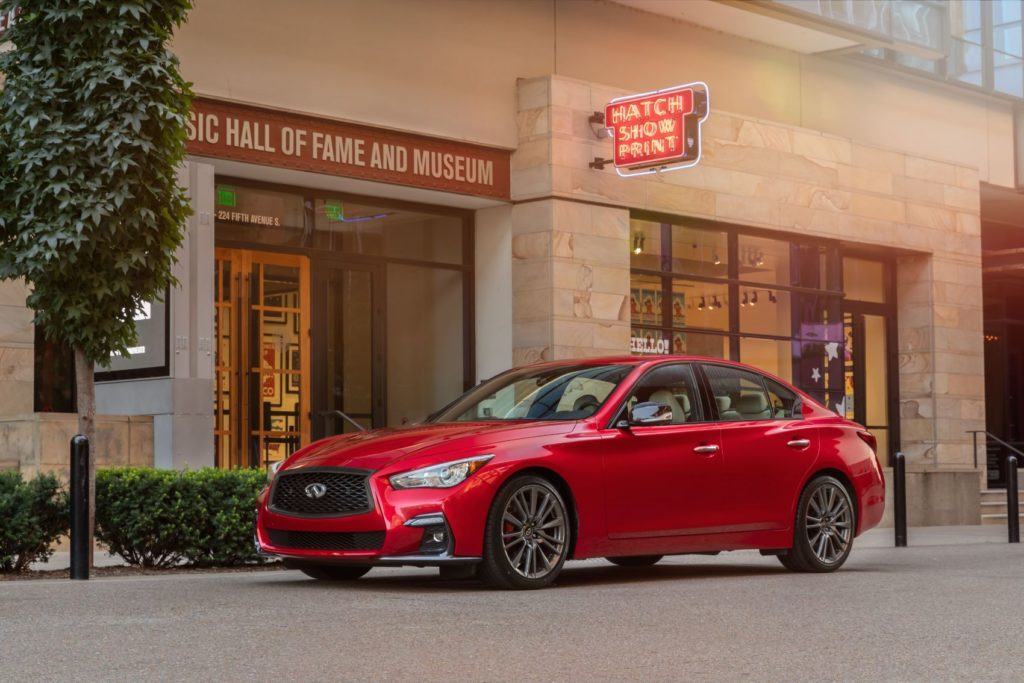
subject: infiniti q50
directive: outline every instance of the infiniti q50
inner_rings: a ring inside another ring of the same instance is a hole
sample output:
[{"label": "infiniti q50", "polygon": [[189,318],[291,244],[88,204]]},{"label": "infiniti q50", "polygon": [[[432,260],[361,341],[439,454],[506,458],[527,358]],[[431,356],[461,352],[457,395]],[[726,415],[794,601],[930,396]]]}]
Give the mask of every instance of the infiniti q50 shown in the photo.
[{"label": "infiniti q50", "polygon": [[830,572],[844,565],[857,535],[879,523],[883,511],[884,483],[874,438],[864,428],[833,413],[793,386],[748,366],[722,360],[663,356],[655,358],[625,357],[545,363],[509,371],[475,387],[419,425],[337,435],[302,448],[275,469],[259,500],[256,541],[260,551],[321,580],[354,580],[376,566],[440,566],[442,573],[471,574],[498,588],[541,588],[555,581],[567,560],[601,557],[623,567],[652,565],[667,555],[757,549],[797,572]]}]

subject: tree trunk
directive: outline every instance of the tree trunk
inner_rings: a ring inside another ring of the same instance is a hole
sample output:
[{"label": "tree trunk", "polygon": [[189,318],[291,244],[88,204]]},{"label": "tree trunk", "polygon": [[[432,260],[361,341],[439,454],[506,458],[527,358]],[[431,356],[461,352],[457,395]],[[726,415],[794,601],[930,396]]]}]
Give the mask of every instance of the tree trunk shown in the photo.
[{"label": "tree trunk", "polygon": [[95,405],[94,364],[90,362],[81,349],[77,348],[74,350],[76,385],[76,400],[78,415],[78,432],[87,437],[89,444],[89,487],[89,516],[88,530],[89,567],[94,566],[95,498],[95,477],[96,451],[97,445],[95,439]]}]

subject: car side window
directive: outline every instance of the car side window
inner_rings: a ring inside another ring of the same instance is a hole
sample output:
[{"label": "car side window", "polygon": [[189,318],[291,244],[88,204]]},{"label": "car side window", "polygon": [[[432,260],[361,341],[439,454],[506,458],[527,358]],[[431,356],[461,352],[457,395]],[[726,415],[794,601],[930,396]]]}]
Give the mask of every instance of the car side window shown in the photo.
[{"label": "car side window", "polygon": [[714,364],[703,365],[718,410],[720,421],[768,420],[773,418],[773,411],[760,376],[755,373],[733,367]]},{"label": "car side window", "polygon": [[764,379],[768,392],[769,401],[774,419],[802,419],[802,403],[798,394],[771,379],[766,377]]},{"label": "car side window", "polygon": [[627,414],[638,402],[655,402],[667,405],[671,408],[673,417],[671,425],[702,421],[702,415],[695,377],[693,370],[689,364],[671,364],[656,367],[645,375],[638,381],[625,405]]}]

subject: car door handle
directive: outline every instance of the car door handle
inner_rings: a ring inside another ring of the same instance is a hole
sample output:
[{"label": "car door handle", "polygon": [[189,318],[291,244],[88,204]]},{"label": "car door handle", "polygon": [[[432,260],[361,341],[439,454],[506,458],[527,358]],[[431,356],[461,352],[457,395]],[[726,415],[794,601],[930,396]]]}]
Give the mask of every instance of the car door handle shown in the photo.
[{"label": "car door handle", "polygon": [[717,445],[702,445],[694,447],[693,452],[699,454],[704,455],[708,455],[713,454],[718,452],[719,448]]},{"label": "car door handle", "polygon": [[810,444],[810,440],[805,438],[801,439],[795,439],[791,440],[786,444],[790,447],[796,449],[802,449],[807,448]]}]

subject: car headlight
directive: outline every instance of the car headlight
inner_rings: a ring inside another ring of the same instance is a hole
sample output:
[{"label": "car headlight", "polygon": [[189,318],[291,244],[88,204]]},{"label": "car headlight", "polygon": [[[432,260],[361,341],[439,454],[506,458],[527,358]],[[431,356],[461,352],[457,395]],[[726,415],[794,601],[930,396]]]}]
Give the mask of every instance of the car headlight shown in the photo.
[{"label": "car headlight", "polygon": [[268,469],[268,473],[267,478],[268,484],[273,481],[278,471],[286,460],[282,459],[271,464]]},{"label": "car headlight", "polygon": [[493,454],[486,454],[426,467],[395,475],[389,478],[390,483],[396,489],[425,488],[449,488],[459,484],[493,458]]}]

